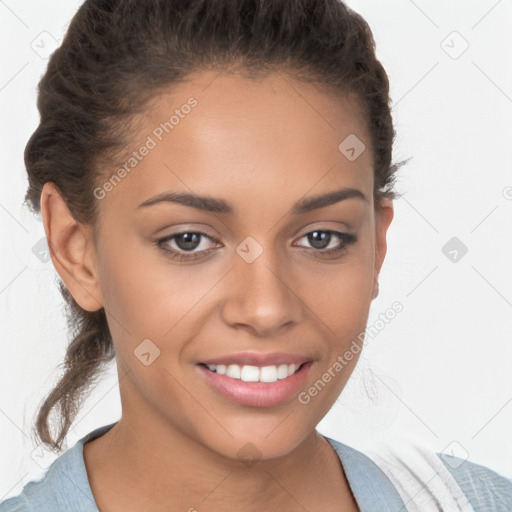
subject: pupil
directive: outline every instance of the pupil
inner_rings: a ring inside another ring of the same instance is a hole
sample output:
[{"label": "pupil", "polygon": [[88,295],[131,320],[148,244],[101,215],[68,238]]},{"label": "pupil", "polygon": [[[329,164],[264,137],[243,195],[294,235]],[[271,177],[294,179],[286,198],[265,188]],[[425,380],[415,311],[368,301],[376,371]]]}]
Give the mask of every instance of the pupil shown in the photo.
[{"label": "pupil", "polygon": [[[314,231],[308,235],[309,241],[312,245],[314,247],[318,249],[322,249],[328,246],[331,238],[331,234],[324,231]],[[318,241],[320,244],[318,247]]]},{"label": "pupil", "polygon": [[[183,250],[188,250],[195,249],[198,244],[200,236],[198,233],[184,233],[177,236],[176,241],[177,245]],[[185,243],[180,243],[183,239]]]}]

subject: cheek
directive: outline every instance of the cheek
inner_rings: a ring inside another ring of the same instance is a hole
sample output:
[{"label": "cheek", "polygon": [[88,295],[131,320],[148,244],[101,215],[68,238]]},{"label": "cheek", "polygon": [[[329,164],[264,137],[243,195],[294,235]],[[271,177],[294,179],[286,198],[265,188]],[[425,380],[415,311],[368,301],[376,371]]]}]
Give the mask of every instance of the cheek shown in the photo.
[{"label": "cheek", "polygon": [[359,334],[366,324],[372,299],[372,295],[374,276],[374,252],[373,239],[366,234],[346,255],[341,264],[334,266],[326,265],[321,274],[308,274],[306,289],[310,290],[307,294],[308,299],[306,303],[317,317],[324,324],[328,337],[344,342]]},{"label": "cheek", "polygon": [[368,243],[351,253],[351,257],[346,259],[342,265],[337,266],[335,272],[331,266],[328,278],[317,280],[317,285],[314,292],[309,294],[308,306],[312,309],[319,329],[324,334],[325,346],[324,359],[315,372],[311,386],[303,390],[299,398],[301,404],[315,403],[317,408],[316,420],[325,415],[343,390],[356,366],[363,348],[364,335],[370,309],[373,278],[373,259],[372,244]]},{"label": "cheek", "polygon": [[162,274],[162,264],[156,264],[152,259],[152,255],[157,249],[150,246],[143,248],[123,242],[124,250],[120,250],[121,244],[110,238],[104,249],[99,270],[104,301],[114,340],[122,340],[125,346],[127,338],[133,339],[131,343],[139,342],[143,339],[157,337],[170,328],[174,323],[172,313],[179,303],[180,291],[175,287],[170,286]]},{"label": "cheek", "polygon": [[214,286],[223,271],[218,267],[187,265],[179,266],[168,261],[158,248],[149,244],[144,246],[134,244],[123,251],[119,250],[120,244],[113,242],[104,248],[105,257],[101,260],[100,273],[103,295],[112,335],[122,350],[132,350],[146,338],[153,340],[156,345],[162,349],[172,341],[174,347],[179,339],[185,340],[193,336],[198,314],[208,301],[206,295]]}]

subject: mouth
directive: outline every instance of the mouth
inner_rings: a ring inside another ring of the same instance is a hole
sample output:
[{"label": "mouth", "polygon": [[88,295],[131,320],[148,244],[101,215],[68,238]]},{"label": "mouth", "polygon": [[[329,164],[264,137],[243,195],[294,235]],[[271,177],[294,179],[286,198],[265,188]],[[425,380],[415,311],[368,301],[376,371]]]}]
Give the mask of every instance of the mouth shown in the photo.
[{"label": "mouth", "polygon": [[277,405],[293,398],[305,384],[313,361],[309,360],[301,363],[292,362],[261,366],[236,364],[235,363],[225,364],[197,363],[196,367],[210,389],[223,398],[236,403],[253,407],[268,407]]}]

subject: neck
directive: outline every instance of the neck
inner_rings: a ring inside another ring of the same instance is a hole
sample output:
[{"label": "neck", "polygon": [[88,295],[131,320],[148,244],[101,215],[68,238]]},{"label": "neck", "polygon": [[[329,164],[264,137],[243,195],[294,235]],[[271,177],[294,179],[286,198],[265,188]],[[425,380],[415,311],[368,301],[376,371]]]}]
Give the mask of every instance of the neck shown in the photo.
[{"label": "neck", "polygon": [[[211,511],[232,510],[317,510],[321,498],[338,510],[343,501],[354,506],[354,501],[337,454],[327,441],[315,429],[292,451],[281,457],[248,461],[232,459],[219,454],[171,427],[152,424],[140,425],[130,422],[124,417],[106,434],[84,445],[84,457],[93,494],[100,509],[140,510],[148,507],[148,496],[152,496],[152,510],[168,510],[170,503],[175,510],[198,511],[206,509]],[[347,506],[344,510],[358,510]]]}]

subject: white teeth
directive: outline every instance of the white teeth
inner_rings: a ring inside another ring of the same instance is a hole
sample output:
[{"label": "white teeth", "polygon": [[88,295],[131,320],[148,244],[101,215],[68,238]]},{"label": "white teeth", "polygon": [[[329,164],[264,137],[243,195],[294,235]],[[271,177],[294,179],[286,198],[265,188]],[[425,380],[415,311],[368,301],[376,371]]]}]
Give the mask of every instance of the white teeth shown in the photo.
[{"label": "white teeth", "polygon": [[288,375],[288,365],[286,364],[282,364],[277,367],[277,378],[279,379],[283,379],[287,377]]},{"label": "white teeth", "polygon": [[255,382],[259,381],[260,375],[260,370],[258,367],[254,366],[242,366],[241,371],[241,380],[248,382]]},{"label": "white teeth", "polygon": [[233,378],[240,379],[241,377],[241,370],[239,365],[233,364],[228,366],[227,367],[226,372],[226,376]]},{"label": "white teeth", "polygon": [[263,382],[274,382],[278,380],[277,377],[277,370],[276,366],[266,366],[261,368],[260,373],[260,381]]},{"label": "white teeth", "polygon": [[270,383],[287,378],[295,373],[300,366],[297,364],[282,364],[278,366],[270,366],[260,367],[248,365],[241,366],[236,364],[232,364],[230,365],[206,365],[210,370],[229,377],[242,380],[246,382],[263,382]]}]

